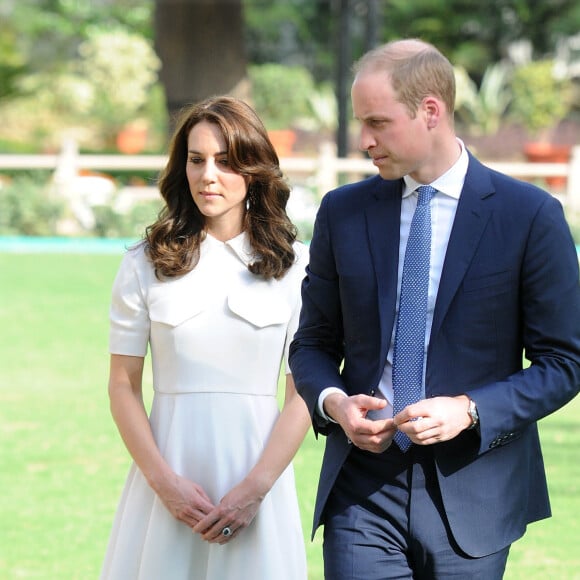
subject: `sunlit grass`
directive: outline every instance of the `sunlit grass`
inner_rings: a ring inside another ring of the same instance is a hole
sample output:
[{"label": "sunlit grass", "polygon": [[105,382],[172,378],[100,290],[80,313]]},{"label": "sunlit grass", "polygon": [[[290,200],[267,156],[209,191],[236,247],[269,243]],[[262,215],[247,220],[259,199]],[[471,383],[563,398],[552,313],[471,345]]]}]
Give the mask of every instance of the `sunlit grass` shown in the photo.
[{"label": "sunlit grass", "polygon": [[[0,253],[0,435],[0,579],[90,579],[98,576],[115,508],[130,461],[110,417],[106,389],[108,368],[107,337],[110,288],[120,257],[112,256],[62,254],[22,255]],[[580,577],[580,556],[578,551],[580,504],[580,463],[577,452],[580,442],[580,405],[577,400],[543,422],[541,426],[554,515],[553,519],[531,525],[526,538],[513,546],[506,576],[507,580],[555,578],[568,580]],[[316,441],[310,432],[294,463],[309,561],[310,580],[322,580],[321,530],[310,544],[310,527],[323,441]]]}]

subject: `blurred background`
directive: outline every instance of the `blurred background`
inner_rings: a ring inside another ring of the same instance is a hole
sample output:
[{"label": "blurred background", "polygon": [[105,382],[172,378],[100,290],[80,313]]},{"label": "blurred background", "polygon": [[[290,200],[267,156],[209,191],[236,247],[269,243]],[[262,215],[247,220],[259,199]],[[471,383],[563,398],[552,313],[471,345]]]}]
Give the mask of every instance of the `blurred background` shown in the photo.
[{"label": "blurred background", "polygon": [[[0,381],[0,579],[97,579],[129,459],[109,412],[107,393],[108,356],[107,341],[110,288],[124,249],[140,237],[161,206],[155,180],[164,165],[175,113],[187,104],[215,94],[230,93],[250,101],[266,125],[292,189],[288,210],[305,241],[310,238],[314,216],[322,195],[335,185],[376,173],[376,169],[358,146],[349,100],[352,62],[368,49],[391,39],[417,36],[438,46],[457,68],[457,133],[483,161],[509,174],[536,183],[561,199],[577,245],[580,241],[580,4],[577,0],[105,0],[0,0]],[[580,527],[579,398],[540,423],[554,518],[534,525],[512,549],[505,580],[580,579]],[[311,580],[322,580],[321,532],[310,542],[310,526],[323,444],[309,433],[294,461]],[[147,372],[144,391],[151,393],[151,375]]]},{"label": "blurred background", "polygon": [[[456,67],[458,86],[456,120],[459,134],[484,161],[512,164],[500,167],[517,176],[534,180],[561,196],[574,222],[580,203],[571,196],[580,172],[573,158],[573,146],[578,143],[580,108],[580,4],[575,0],[496,0],[485,2],[456,0],[148,0],[0,0],[0,235],[61,235],[111,237],[138,236],[159,207],[154,183],[164,158],[174,116],[183,106],[211,95],[230,92],[251,102],[262,117],[282,158],[295,158],[282,164],[295,189],[290,209],[307,239],[310,222],[321,195],[336,183],[374,172],[357,149],[349,102],[351,63],[374,45],[399,37],[419,37],[437,45]],[[516,164],[530,161],[567,164],[531,169]],[[559,157],[539,157],[550,146]],[[351,159],[350,164],[331,164],[337,159]],[[121,160],[119,155],[143,157]]]}]

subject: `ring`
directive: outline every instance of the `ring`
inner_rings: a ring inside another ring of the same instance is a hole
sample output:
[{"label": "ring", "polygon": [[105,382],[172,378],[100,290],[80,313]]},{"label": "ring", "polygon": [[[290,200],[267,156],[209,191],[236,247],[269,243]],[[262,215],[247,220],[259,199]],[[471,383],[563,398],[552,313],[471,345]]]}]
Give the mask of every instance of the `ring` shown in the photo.
[{"label": "ring", "polygon": [[222,533],[223,536],[228,537],[232,534],[232,531],[230,527],[228,526],[227,526],[223,528],[221,533]]}]

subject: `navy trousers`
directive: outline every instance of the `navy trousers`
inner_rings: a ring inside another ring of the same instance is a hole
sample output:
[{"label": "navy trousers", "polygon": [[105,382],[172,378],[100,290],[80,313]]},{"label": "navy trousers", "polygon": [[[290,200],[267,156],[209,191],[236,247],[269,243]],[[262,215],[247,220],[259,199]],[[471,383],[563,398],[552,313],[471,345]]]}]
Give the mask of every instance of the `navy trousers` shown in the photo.
[{"label": "navy trousers", "polygon": [[325,580],[467,580],[500,580],[504,574],[509,548],[482,558],[472,558],[463,553],[454,541],[443,508],[431,448],[413,445],[407,453],[402,453],[394,444],[383,454],[373,454],[353,448],[335,484],[324,513],[324,543],[323,547]]}]

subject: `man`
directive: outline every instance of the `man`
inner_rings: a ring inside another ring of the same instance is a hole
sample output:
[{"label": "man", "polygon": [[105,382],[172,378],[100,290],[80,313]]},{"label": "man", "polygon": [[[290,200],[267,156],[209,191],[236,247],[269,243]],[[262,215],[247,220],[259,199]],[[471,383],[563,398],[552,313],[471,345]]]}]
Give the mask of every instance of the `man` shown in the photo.
[{"label": "man", "polygon": [[[323,523],[326,580],[406,578],[425,579],[501,579],[511,543],[524,534],[527,523],[551,516],[536,422],[564,405],[578,393],[580,382],[580,293],[577,254],[559,202],[542,190],[486,168],[471,155],[454,133],[453,114],[455,91],[453,67],[435,47],[415,39],[391,42],[370,52],[356,64],[352,93],[353,112],[360,125],[360,148],[368,152],[381,175],[331,191],[323,199],[316,220],[305,281],[300,327],[291,346],[290,363],[295,381],[310,410],[315,431],[327,436],[314,517],[314,531]],[[523,370],[523,354],[532,364]]]}]

